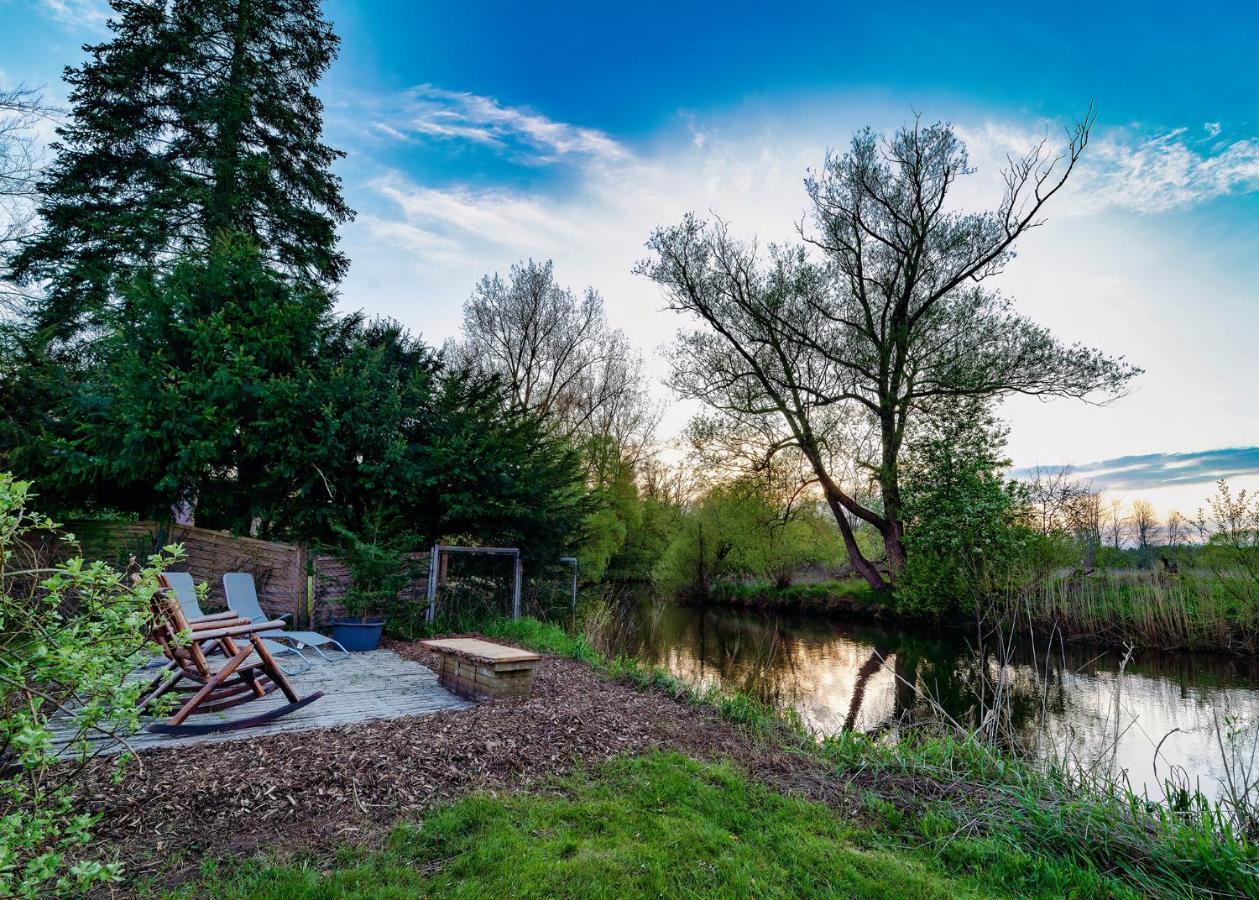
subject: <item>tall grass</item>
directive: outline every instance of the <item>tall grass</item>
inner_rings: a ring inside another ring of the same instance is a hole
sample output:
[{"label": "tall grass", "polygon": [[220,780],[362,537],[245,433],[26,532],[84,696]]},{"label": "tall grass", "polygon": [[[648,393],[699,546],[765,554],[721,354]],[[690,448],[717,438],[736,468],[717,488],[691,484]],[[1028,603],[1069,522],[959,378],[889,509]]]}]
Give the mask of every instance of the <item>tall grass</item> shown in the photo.
[{"label": "tall grass", "polygon": [[1129,572],[1050,578],[1020,592],[1016,601],[1033,623],[1044,630],[1055,628],[1066,634],[1121,645],[1131,644],[1156,649],[1207,650],[1251,654],[1259,653],[1259,606],[1248,593],[1235,590],[1225,577],[1202,573],[1175,575],[1140,572]]}]

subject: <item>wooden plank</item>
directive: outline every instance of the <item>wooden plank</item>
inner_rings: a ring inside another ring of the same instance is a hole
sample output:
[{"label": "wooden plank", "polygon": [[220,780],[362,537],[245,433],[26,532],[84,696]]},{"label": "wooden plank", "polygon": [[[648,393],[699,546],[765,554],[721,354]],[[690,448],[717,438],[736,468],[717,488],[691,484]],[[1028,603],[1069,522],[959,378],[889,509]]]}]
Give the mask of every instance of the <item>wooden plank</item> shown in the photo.
[{"label": "wooden plank", "polygon": [[444,654],[453,654],[471,660],[488,664],[530,662],[541,661],[541,655],[523,649],[501,645],[477,639],[456,638],[448,639],[427,640],[419,642],[424,646]]}]

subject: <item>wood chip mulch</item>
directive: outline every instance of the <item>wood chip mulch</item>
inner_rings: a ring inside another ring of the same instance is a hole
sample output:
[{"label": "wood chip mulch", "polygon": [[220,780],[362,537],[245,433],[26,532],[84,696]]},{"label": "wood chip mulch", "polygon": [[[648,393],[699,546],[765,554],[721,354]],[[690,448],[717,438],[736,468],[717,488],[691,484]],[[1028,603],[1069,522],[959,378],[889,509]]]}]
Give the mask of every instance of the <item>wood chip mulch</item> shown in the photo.
[{"label": "wood chip mulch", "polygon": [[[405,815],[476,790],[515,790],[619,754],[668,749],[705,759],[732,759],[765,783],[856,813],[858,795],[811,758],[777,748],[730,725],[709,709],[598,677],[589,667],[570,660],[546,657],[538,667],[530,699],[484,701],[464,710],[201,745],[147,751],[129,765],[122,783],[113,783],[108,761],[93,762],[79,796],[85,810],[104,814],[95,831],[94,850],[125,860],[130,878],[152,875],[175,882],[194,872],[201,859],[264,851],[274,854],[317,851],[348,843],[374,845]],[[417,645],[392,642],[388,648],[434,668],[437,656]]]}]

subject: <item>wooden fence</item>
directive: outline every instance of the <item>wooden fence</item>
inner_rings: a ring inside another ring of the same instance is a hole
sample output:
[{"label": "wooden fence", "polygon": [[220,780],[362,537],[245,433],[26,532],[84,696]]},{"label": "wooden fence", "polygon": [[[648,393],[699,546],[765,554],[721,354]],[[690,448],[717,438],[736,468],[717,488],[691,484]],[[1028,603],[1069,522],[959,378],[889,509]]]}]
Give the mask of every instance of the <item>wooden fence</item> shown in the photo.
[{"label": "wooden fence", "polygon": [[[101,559],[120,567],[133,555],[141,559],[168,544],[181,544],[185,555],[171,570],[190,572],[196,581],[208,583],[206,612],[226,608],[221,576],[228,572],[250,572],[254,577],[261,607],[269,615],[292,614],[292,623],[325,627],[332,619],[346,612],[340,601],[353,583],[348,567],[334,556],[312,554],[301,546],[234,536],[227,532],[148,521],[129,523],[80,521],[66,523],[66,529],[74,533],[88,559]],[[419,575],[404,588],[398,599],[424,606],[427,602],[427,552],[413,555]]]},{"label": "wooden fence", "polygon": [[69,522],[65,527],[79,539],[85,557],[123,565],[131,554],[141,559],[165,544],[182,544],[185,556],[172,570],[190,572],[198,583],[205,581],[208,586],[207,611],[226,608],[222,582],[222,575],[229,572],[250,572],[254,577],[260,604],[268,615],[291,613],[294,624],[306,622],[308,609],[307,564],[309,556],[304,548],[288,544],[234,536],[229,533],[194,527],[143,521],[132,523]]}]

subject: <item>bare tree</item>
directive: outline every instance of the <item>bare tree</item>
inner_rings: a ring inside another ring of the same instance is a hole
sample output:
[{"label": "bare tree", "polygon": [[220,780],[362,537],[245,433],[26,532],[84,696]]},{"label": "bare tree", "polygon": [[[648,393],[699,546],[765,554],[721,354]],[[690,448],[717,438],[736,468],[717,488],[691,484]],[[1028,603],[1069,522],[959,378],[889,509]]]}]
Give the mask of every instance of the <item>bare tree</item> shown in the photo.
[{"label": "bare tree", "polygon": [[1191,528],[1190,520],[1177,510],[1173,510],[1168,514],[1164,529],[1165,539],[1169,550],[1176,551],[1187,541]]},{"label": "bare tree", "polygon": [[1145,555],[1157,540],[1160,526],[1158,516],[1152,504],[1144,500],[1138,500],[1133,502],[1129,519],[1134,536],[1139,550]]},{"label": "bare tree", "polygon": [[1029,502],[1035,512],[1037,528],[1045,534],[1061,531],[1075,531],[1080,523],[1078,517],[1089,511],[1079,508],[1082,501],[1091,494],[1090,488],[1073,477],[1073,469],[1069,466],[1037,466],[1032,469],[1025,481],[1028,491]]},{"label": "bare tree", "polygon": [[[43,155],[37,132],[40,126],[55,114],[45,103],[40,91],[20,85],[15,88],[0,90],[0,262],[7,271],[9,257],[15,252],[19,244],[30,232],[35,220],[35,200],[37,193],[37,179],[42,167]],[[0,278],[0,314],[14,312],[26,294],[7,279]]]},{"label": "bare tree", "polygon": [[1118,498],[1112,498],[1104,504],[1102,516],[1104,536],[1107,544],[1115,550],[1121,550],[1130,539],[1130,531],[1128,518],[1124,515],[1122,501]]},{"label": "bare tree", "polygon": [[1081,490],[1069,501],[1065,515],[1068,529],[1074,533],[1082,548],[1082,565],[1091,569],[1096,563],[1097,550],[1103,545],[1104,511],[1102,496],[1087,484],[1081,486]]},{"label": "bare tree", "polygon": [[[994,212],[959,213],[947,201],[956,179],[971,172],[964,146],[950,125],[911,125],[884,141],[868,130],[855,135],[849,153],[827,159],[822,172],[806,180],[815,225],[806,239],[825,256],[817,263],[801,248],[771,247],[764,261],[754,245],[732,239],[724,222],[709,225],[688,214],[680,225],[656,230],[647,245],[654,255],[636,268],[663,287],[670,307],[699,319],[702,327],[683,336],[674,350],[675,387],[723,412],[776,417],[810,462],[843,535],[855,568],[877,589],[886,582],[862,556],[845,522],[849,513],[879,530],[893,574],[903,565],[903,510],[899,469],[901,451],[918,412],[956,397],[994,398],[1013,393],[1077,397],[1119,392],[1139,370],[1086,347],[1065,344],[1014,311],[1009,300],[981,285],[1011,258],[1016,239],[1040,224],[1043,205],[1062,188],[1088,140],[1092,113],[1076,126],[1062,155],[1047,152],[1043,143],[1010,164],[1003,199]],[[866,463],[879,488],[878,503],[864,503],[837,483],[822,459],[825,443],[815,423],[841,408],[866,418],[878,439],[876,455]]]},{"label": "bare tree", "polygon": [[608,437],[621,454],[636,462],[654,430],[661,414],[648,397],[641,354],[633,350],[622,332],[607,325],[602,296],[589,287],[580,296],[556,283],[551,260],[540,264],[530,260],[512,266],[507,280],[496,274],[483,277],[464,306],[463,342],[449,348],[456,359],[502,376],[515,402],[541,415],[566,437]]}]

